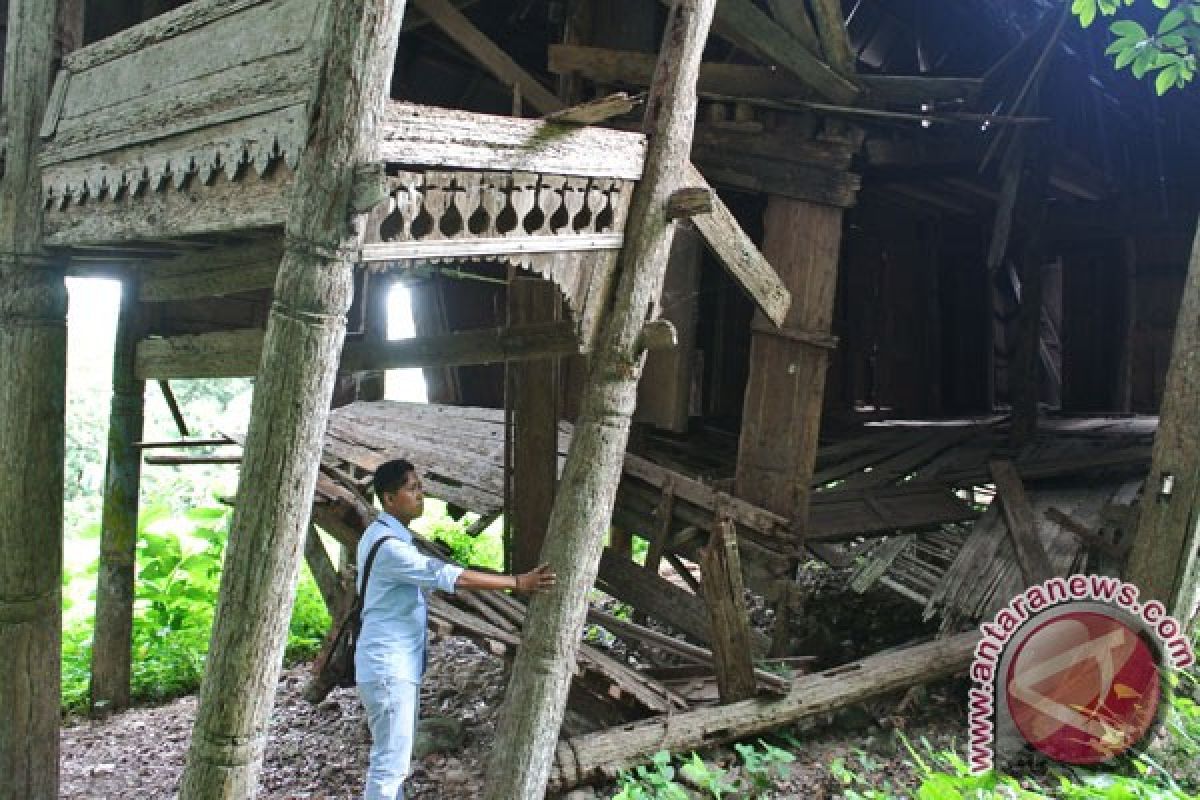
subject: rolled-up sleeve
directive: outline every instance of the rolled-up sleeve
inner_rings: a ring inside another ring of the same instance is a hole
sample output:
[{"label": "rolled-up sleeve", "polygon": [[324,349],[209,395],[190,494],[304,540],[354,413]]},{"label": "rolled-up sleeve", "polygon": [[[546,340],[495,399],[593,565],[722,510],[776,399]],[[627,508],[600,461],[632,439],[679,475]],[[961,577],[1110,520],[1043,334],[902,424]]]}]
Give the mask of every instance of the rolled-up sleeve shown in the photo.
[{"label": "rolled-up sleeve", "polygon": [[378,570],[380,575],[386,575],[391,580],[415,585],[423,589],[439,589],[452,593],[458,578],[464,570],[460,567],[423,555],[412,544],[396,540],[388,542],[380,556],[380,563],[374,566],[372,570]]}]

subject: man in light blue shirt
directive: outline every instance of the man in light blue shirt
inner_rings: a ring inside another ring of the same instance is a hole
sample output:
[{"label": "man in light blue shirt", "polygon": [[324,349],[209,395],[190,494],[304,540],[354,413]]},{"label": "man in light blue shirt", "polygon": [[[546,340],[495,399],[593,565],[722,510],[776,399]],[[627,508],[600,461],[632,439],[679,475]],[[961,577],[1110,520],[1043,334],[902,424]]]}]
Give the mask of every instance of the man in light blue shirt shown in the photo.
[{"label": "man in light blue shirt", "polygon": [[355,653],[356,680],[373,739],[364,800],[396,800],[404,797],[402,784],[408,773],[419,706],[419,688],[425,665],[427,618],[426,592],[431,590],[482,589],[536,592],[552,588],[556,577],[546,564],[522,575],[510,576],[467,570],[424,555],[416,549],[407,525],[423,513],[423,490],[414,466],[406,460],[391,460],[375,471],[374,489],[385,512],[363,533],[357,548],[357,562],[363,571],[372,546],[388,537],[376,552],[363,602],[362,627]]}]

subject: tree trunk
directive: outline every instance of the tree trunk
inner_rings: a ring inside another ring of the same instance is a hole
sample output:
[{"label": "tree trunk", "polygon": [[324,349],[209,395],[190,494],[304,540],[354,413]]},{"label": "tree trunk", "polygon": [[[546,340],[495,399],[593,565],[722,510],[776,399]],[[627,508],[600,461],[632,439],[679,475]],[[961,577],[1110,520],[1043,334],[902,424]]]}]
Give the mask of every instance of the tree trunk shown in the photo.
[{"label": "tree trunk", "polygon": [[61,263],[49,260],[42,251],[41,177],[37,164],[39,131],[50,88],[56,39],[64,49],[77,44],[66,36],[81,28],[82,1],[8,0],[2,105],[7,113],[7,151],[0,189],[0,392],[0,594],[0,774],[6,798],[57,798],[59,742],[63,475],[66,337],[66,294]]},{"label": "tree trunk", "polygon": [[688,162],[696,108],[695,83],[716,0],[678,0],[670,15],[645,117],[650,139],[644,175],[633,197],[615,302],[595,353],[574,436],[554,506],[542,559],[557,571],[559,580],[556,590],[534,598],[504,704],[485,796],[491,800],[530,800],[543,797],[567,697],[576,648],[586,614],[587,594],[595,580],[604,535],[610,521],[644,355],[638,340],[645,322],[655,316],[675,226],[666,215],[667,200]]},{"label": "tree trunk", "polygon": [[122,709],[129,705],[131,666],[132,620],[135,591],[136,553],[141,456],[134,443],[142,438],[144,415],[144,382],[134,377],[135,349],[140,336],[138,280],[127,277],[123,282],[114,351],[112,400],[109,429],[91,673],[91,704],[93,711]]},{"label": "tree trunk", "polygon": [[648,760],[656,751],[684,752],[757,735],[887,693],[949,677],[970,667],[979,633],[967,632],[952,637],[875,655],[853,663],[796,679],[787,695],[773,702],[755,699],[656,718],[639,723],[570,739],[558,746],[550,790],[563,791],[581,783],[615,778],[622,769],[629,769]]},{"label": "tree trunk", "polygon": [[1196,575],[1200,562],[1196,553],[1200,543],[1197,529],[1200,501],[1200,416],[1195,412],[1200,398],[1200,227],[1199,223],[1191,254],[1185,287],[1176,319],[1174,341],[1164,390],[1159,424],[1154,443],[1152,467],[1141,499],[1137,530],[1127,566],[1127,579],[1140,586],[1143,598],[1164,601],[1179,620],[1187,624],[1195,610],[1197,587]]},{"label": "tree trunk", "polygon": [[204,684],[180,794],[183,799],[252,797],[255,793],[275,686],[280,672],[302,546],[309,520],[321,446],[352,290],[351,254],[362,242],[352,204],[357,167],[376,161],[377,124],[388,94],[404,5],[403,0],[333,0],[325,18],[327,30],[322,73],[312,102],[309,140],[298,171],[285,231],[286,243],[266,335],[245,448],[238,503],[234,514]]}]

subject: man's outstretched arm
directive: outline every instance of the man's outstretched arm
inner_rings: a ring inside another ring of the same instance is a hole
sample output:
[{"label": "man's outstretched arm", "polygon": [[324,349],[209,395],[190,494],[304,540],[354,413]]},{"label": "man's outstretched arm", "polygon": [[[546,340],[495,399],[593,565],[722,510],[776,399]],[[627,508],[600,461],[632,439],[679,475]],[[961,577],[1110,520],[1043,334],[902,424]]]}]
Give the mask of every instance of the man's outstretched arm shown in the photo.
[{"label": "man's outstretched arm", "polygon": [[513,590],[530,593],[545,591],[553,587],[556,582],[556,575],[547,564],[543,564],[528,572],[516,575],[495,574],[467,569],[460,574],[455,584],[455,590]]}]

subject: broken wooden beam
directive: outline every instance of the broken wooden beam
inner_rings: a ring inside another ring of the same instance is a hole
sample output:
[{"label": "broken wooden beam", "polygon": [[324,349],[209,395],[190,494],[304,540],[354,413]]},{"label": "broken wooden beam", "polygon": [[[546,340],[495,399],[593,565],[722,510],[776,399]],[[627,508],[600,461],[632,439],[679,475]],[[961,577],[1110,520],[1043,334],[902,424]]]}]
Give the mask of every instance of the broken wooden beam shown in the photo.
[{"label": "broken wooden beam", "polygon": [[726,704],[750,698],[755,695],[755,677],[751,658],[749,616],[745,601],[741,567],[733,523],[728,517],[719,516],[701,556],[702,585],[714,635],[713,652],[721,701]]},{"label": "broken wooden beam", "polygon": [[645,99],[641,97],[632,97],[624,92],[618,92],[548,114],[544,118],[549,122],[579,125],[592,125],[630,112]]},{"label": "broken wooden beam", "polygon": [[989,468],[995,482],[998,498],[1017,557],[1026,586],[1041,584],[1054,576],[1054,570],[1038,534],[1035,516],[1024,491],[1020,476],[1011,461],[997,459],[989,462]]},{"label": "broken wooden beam", "polygon": [[947,678],[969,668],[980,634],[973,631],[943,639],[870,656],[862,660],[795,679],[788,695],[773,702],[756,699],[659,718],[562,741],[557,749],[549,788],[560,792],[581,784],[615,779],[620,772],[644,762],[659,750],[681,752],[747,738],[889,693]]},{"label": "broken wooden beam", "polygon": [[1077,537],[1088,548],[1102,553],[1122,562],[1128,553],[1128,548],[1115,544],[1104,539],[1086,525],[1071,515],[1055,507],[1050,507],[1044,512],[1044,516],[1047,520],[1057,523]]}]

